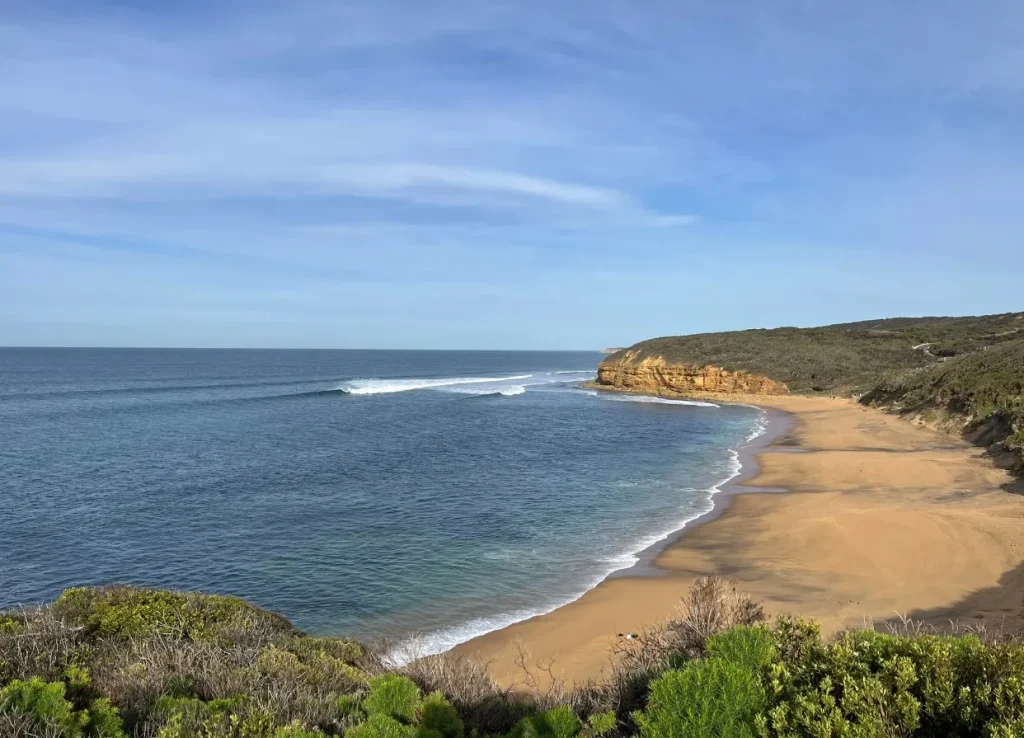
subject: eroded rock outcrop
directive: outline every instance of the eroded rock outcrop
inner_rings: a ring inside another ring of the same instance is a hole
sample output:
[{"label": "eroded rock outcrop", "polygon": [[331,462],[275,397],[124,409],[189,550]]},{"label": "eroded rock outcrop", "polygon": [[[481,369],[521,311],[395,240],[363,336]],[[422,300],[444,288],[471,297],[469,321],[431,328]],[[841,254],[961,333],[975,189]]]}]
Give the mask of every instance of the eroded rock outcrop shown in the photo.
[{"label": "eroded rock outcrop", "polygon": [[764,376],[743,371],[729,371],[717,366],[682,363],[669,363],[660,357],[639,358],[635,353],[627,352],[603,363],[598,368],[597,384],[616,389],[653,394],[700,392],[712,392],[758,394],[783,394],[789,391],[786,385]]}]

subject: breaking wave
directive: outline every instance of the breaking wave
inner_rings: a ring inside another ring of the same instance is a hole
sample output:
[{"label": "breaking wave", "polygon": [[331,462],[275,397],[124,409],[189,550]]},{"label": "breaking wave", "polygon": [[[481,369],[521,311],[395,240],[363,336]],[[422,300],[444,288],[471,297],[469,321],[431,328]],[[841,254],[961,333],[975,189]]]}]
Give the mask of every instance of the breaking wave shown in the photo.
[{"label": "breaking wave", "polygon": [[508,397],[520,395],[526,393],[526,385],[520,385],[497,388],[457,387],[447,390],[452,393],[483,397],[504,396]]},{"label": "breaking wave", "polygon": [[430,389],[521,380],[531,378],[533,374],[524,374],[503,377],[483,378],[462,377],[429,379],[376,379],[354,380],[341,385],[334,389],[353,395],[364,395],[385,394],[425,389]]},{"label": "breaking wave", "polygon": [[672,399],[641,395],[615,395],[607,394],[606,399],[613,401],[617,401],[634,402],[656,404],[683,405],[688,406],[717,408],[719,405],[709,402],[694,400]]}]

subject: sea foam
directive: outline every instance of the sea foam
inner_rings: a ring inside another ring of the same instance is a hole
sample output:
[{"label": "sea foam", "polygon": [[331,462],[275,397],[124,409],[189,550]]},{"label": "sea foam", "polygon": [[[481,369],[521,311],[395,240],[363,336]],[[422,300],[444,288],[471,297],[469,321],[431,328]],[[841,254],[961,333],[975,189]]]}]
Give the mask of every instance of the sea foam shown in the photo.
[{"label": "sea foam", "polygon": [[657,404],[676,405],[716,408],[720,405],[709,402],[694,400],[672,399],[642,395],[628,395],[608,394],[604,396],[611,401],[618,401]]},{"label": "sea foam", "polygon": [[442,388],[463,385],[483,384],[527,379],[533,376],[532,374],[523,374],[503,377],[462,377],[427,379],[372,379],[354,380],[340,385],[336,389],[351,395],[364,395],[385,394],[416,390]]}]

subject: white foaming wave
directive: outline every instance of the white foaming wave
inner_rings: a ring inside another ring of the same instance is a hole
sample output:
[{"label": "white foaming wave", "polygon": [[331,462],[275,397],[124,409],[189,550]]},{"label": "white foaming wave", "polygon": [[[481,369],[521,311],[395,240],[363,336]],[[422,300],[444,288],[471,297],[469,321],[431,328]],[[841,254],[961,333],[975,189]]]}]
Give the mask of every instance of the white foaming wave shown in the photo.
[{"label": "white foaming wave", "polygon": [[442,653],[479,636],[504,628],[532,617],[550,612],[578,598],[578,596],[563,603],[554,605],[547,609],[539,608],[535,610],[521,609],[495,616],[475,618],[464,623],[427,634],[415,635],[400,643],[385,657],[385,661],[394,668],[403,666],[416,659]]},{"label": "white foaming wave", "polygon": [[684,491],[696,493],[704,493],[705,498],[704,503],[701,507],[691,512],[688,516],[671,527],[661,532],[649,535],[641,539],[630,552],[606,559],[607,563],[611,564],[615,567],[609,573],[632,567],[640,561],[639,554],[683,530],[691,523],[709,513],[714,509],[714,495],[721,491],[722,487],[738,476],[743,471],[738,450],[728,449],[727,473],[722,479],[706,489],[685,488]]},{"label": "white foaming wave", "polygon": [[458,394],[463,394],[473,396],[488,396],[492,395],[513,396],[525,394],[527,385],[520,384],[497,388],[491,387],[471,387],[461,386],[446,388],[442,391]]},{"label": "white foaming wave", "polygon": [[589,369],[587,370],[561,370],[553,372],[554,374],[559,375],[584,374],[596,374],[596,370]]},{"label": "white foaming wave", "polygon": [[429,379],[392,379],[388,380],[376,379],[354,380],[343,384],[335,388],[349,394],[358,395],[384,394],[424,389],[441,388],[462,385],[502,382],[527,379],[534,375],[524,374],[503,377],[483,378],[464,377]]},{"label": "white foaming wave", "polygon": [[714,403],[695,400],[672,399],[641,395],[618,395],[606,394],[607,399],[613,401],[636,402],[640,403],[661,404],[679,405],[716,408],[721,407]]},{"label": "white foaming wave", "polygon": [[768,428],[768,419],[767,412],[761,409],[759,416],[758,416],[750,433],[745,437],[745,444],[749,444],[757,438],[765,434]]}]

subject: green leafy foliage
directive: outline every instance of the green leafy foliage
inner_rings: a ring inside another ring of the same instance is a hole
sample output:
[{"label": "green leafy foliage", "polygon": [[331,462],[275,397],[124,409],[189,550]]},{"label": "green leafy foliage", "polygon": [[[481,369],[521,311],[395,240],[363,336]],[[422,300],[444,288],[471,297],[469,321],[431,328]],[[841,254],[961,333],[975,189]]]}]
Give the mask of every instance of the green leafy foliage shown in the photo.
[{"label": "green leafy foliage", "polygon": [[1016,724],[1024,717],[1024,650],[1019,644],[983,644],[977,637],[925,635],[900,637],[868,631],[849,632],[832,644],[823,644],[817,634],[790,621],[775,629],[778,638],[788,638],[790,647],[799,639],[798,647],[785,649],[783,659],[769,674],[773,704],[762,720],[763,734],[784,737],[849,736],[853,738],[876,736],[983,736]]},{"label": "green leafy foliage", "polygon": [[565,704],[533,716],[523,719],[510,734],[508,738],[574,738],[579,735],[583,727],[583,723],[571,708]]},{"label": "green leafy foliage", "polygon": [[21,622],[13,617],[4,615],[0,615],[0,634],[8,634],[12,635],[20,633],[23,629],[23,626]]},{"label": "green leafy foliage", "polygon": [[370,680],[370,693],[364,703],[366,709],[370,715],[384,715],[406,724],[413,722],[416,717],[421,702],[421,693],[416,684],[406,677],[392,674],[388,674]]},{"label": "green leafy foliage", "polygon": [[40,729],[49,728],[58,732],[62,737],[75,738],[83,734],[83,730],[88,718],[87,714],[75,711],[73,706],[65,697],[65,685],[60,682],[46,682],[38,678],[33,678],[26,681],[14,680],[0,691],[0,713],[23,716],[30,719]]},{"label": "green leafy foliage", "polygon": [[420,713],[421,725],[425,728],[436,732],[445,738],[463,738],[465,732],[463,722],[455,709],[441,693],[434,692],[427,696],[422,702],[419,709]]},{"label": "green leafy foliage", "polygon": [[757,671],[775,661],[777,657],[777,650],[772,633],[768,628],[761,626],[741,627],[715,635],[709,640],[707,649],[709,658],[716,658]]},{"label": "green leafy foliage", "polygon": [[0,690],[0,715],[19,720],[27,731],[37,730],[41,733],[62,738],[124,738],[119,713],[107,699],[99,699],[92,702],[89,709],[79,710],[65,697],[65,685],[61,682],[48,682],[36,677],[26,681],[15,680]]},{"label": "green leafy foliage", "polygon": [[777,651],[772,634],[766,627],[739,627],[716,635],[707,642],[707,659],[691,662],[681,669],[669,671],[651,685],[649,703],[646,711],[635,714],[634,719],[643,737],[688,738],[702,736],[753,736],[756,718],[767,706],[766,692],[762,684],[762,673],[777,660]]},{"label": "green leafy foliage", "polygon": [[[736,625],[749,620],[732,618],[721,628],[690,628],[700,639],[656,638],[657,658],[630,661],[644,675],[638,696],[598,684],[559,695],[518,696],[489,685],[479,671],[451,671],[452,661],[395,674],[351,640],[304,636],[269,616],[250,616],[249,609],[195,601],[202,595],[139,597],[103,590],[99,596],[69,594],[60,606],[0,616],[18,624],[0,637],[0,735],[58,738],[446,738],[583,738],[639,736],[646,738],[940,738],[1006,738],[1024,736],[1024,645],[1016,641],[984,642],[976,636],[919,635],[911,637],[856,630],[825,643],[816,623],[782,616],[772,625]],[[176,601],[188,611],[176,629],[164,627],[175,617],[164,608]],[[692,625],[719,619],[707,617],[685,620]],[[246,622],[253,633],[237,631]]]},{"label": "green leafy foliage", "polygon": [[54,604],[54,610],[59,617],[84,628],[89,634],[108,637],[173,636],[196,640],[229,639],[240,631],[268,631],[275,634],[295,632],[285,618],[264,611],[239,598],[128,587],[105,588],[72,588],[65,591]]},{"label": "green leafy foliage", "polygon": [[386,714],[377,713],[369,715],[366,721],[346,732],[346,738],[413,738],[416,734],[416,730],[412,727],[407,725]]},{"label": "green leafy foliage", "polygon": [[693,662],[682,669],[670,671],[651,684],[649,703],[646,711],[636,714],[634,718],[644,738],[694,738],[713,737],[748,738],[754,735],[755,717],[766,708],[766,695],[758,674],[748,666],[732,663],[720,657]]},{"label": "green leafy foliage", "polygon": [[96,738],[120,738],[124,737],[121,718],[118,711],[107,698],[99,698],[91,702],[88,711],[88,716],[85,733]]},{"label": "green leafy foliage", "polygon": [[617,723],[617,717],[614,711],[606,711],[608,712],[596,713],[590,716],[587,727],[586,734],[595,738],[607,735],[611,733],[616,729]]},{"label": "green leafy foliage", "polygon": [[271,714],[265,710],[250,709],[246,697],[206,701],[195,698],[167,698],[159,700],[156,710],[163,715],[163,725],[156,738],[276,738],[278,729]]}]

